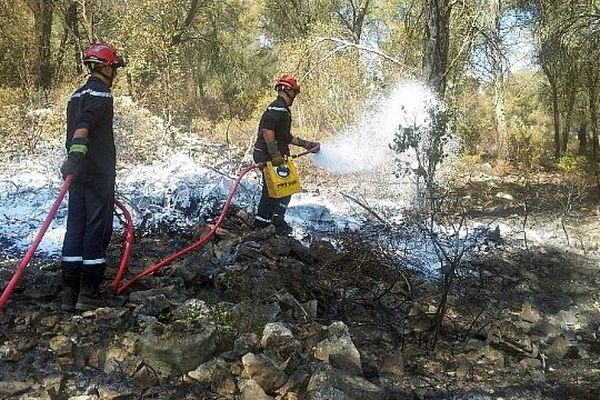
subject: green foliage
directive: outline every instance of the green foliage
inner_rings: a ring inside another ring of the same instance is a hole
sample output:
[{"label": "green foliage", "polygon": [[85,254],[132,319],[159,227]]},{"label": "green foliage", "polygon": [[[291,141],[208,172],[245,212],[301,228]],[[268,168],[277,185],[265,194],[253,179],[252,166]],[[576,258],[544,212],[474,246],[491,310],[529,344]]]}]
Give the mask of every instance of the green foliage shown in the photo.
[{"label": "green foliage", "polygon": [[248,117],[254,107],[252,100],[263,87],[267,75],[273,72],[263,66],[273,61],[271,54],[262,50],[259,42],[254,35],[255,24],[248,20],[250,9],[246,2],[238,1],[214,2],[202,3],[189,27],[182,25],[186,17],[187,1],[182,0],[165,6],[162,2],[157,2],[156,7],[148,7],[147,1],[134,2],[120,21],[121,27],[120,31],[126,33],[122,40],[131,62],[128,72],[132,78],[134,94],[153,109],[162,111],[163,115],[178,122],[188,122],[194,118],[201,116],[213,121],[232,118],[237,116]]},{"label": "green foliage", "polygon": [[461,140],[464,153],[472,155],[481,155],[483,159],[488,159],[494,156],[492,150],[497,139],[496,136],[494,122],[494,108],[492,96],[490,95],[489,90],[485,90],[474,78],[466,77],[463,81],[458,82],[458,86],[453,89],[453,95],[449,100],[450,106],[456,110],[455,133]]},{"label": "green foliage", "polygon": [[[328,58],[327,61],[310,60],[316,64],[311,65],[303,81],[303,90],[298,99],[297,108],[297,120],[300,129],[313,130],[317,132],[336,132],[351,124],[363,110],[365,98],[369,95],[369,90],[366,84],[369,78],[366,78],[367,68],[357,51],[349,49],[337,53]],[[327,54],[335,46],[329,43],[321,43],[322,52]]]},{"label": "green foliage", "polygon": [[400,174],[412,174],[416,179],[418,183],[425,183],[424,191],[419,191],[424,197],[425,202],[433,201],[437,195],[436,173],[440,165],[448,155],[446,146],[452,137],[451,130],[451,124],[453,117],[452,111],[440,105],[432,104],[427,110],[428,117],[424,123],[400,127],[396,134],[393,143],[390,147],[399,155],[405,155],[396,159]]},{"label": "green foliage", "polygon": [[288,2],[284,2],[277,0],[262,0],[259,2],[263,9],[262,16],[267,37],[277,42],[283,42],[300,38],[304,38],[310,35],[316,25],[330,21],[335,14],[336,6],[336,0],[300,0]]},{"label": "green foliage", "polygon": [[374,16],[373,28],[379,47],[388,54],[403,61],[404,64],[417,70],[420,66],[422,61],[422,39],[423,27],[421,18],[422,8],[417,2],[410,0],[384,0],[377,2],[377,6],[373,12]]},{"label": "green foliage", "polygon": [[[36,132],[34,142],[62,134],[62,120],[31,119],[26,113],[32,108],[64,109],[65,93],[72,91],[83,79],[80,62],[81,52],[91,40],[105,40],[115,45],[129,59],[129,67],[121,72],[114,89],[116,96],[128,95],[144,109],[163,117],[168,125],[194,126],[212,139],[245,145],[254,138],[256,125],[265,105],[273,99],[272,82],[279,73],[290,73],[301,79],[302,93],[293,105],[294,132],[309,139],[325,139],[353,123],[362,112],[369,97],[399,80],[418,76],[423,56],[424,3],[412,0],[376,0],[368,3],[349,0],[302,0],[286,3],[273,0],[248,1],[236,0],[213,1],[175,0],[168,2],[158,0],[98,1],[53,0],[51,47],[51,89],[45,93],[36,92],[34,72],[38,50],[34,13],[27,1],[0,0],[0,53],[0,96],[6,100],[0,133],[29,129]],[[598,55],[600,32],[595,25],[593,4],[585,1],[563,2],[544,0],[539,2],[507,3],[500,12],[517,11],[534,22],[539,59],[557,79],[561,132],[565,137],[580,121],[586,122],[591,136],[598,128],[593,123],[599,72]],[[493,87],[472,75],[476,61],[471,55],[482,38],[475,33],[485,25],[484,1],[456,5],[452,11],[447,97],[444,101],[456,110],[455,132],[462,140],[465,153],[486,160],[498,156]],[[510,161],[525,166],[549,166],[554,162],[553,147],[552,95],[547,78],[541,71],[528,71],[506,76],[505,107]],[[373,48],[399,61],[392,62],[363,48]],[[75,7],[75,26],[71,25],[66,12]],[[137,119],[145,131],[148,125]]]},{"label": "green foliage", "polygon": [[549,167],[553,162],[553,146],[551,133],[551,121],[542,95],[543,91],[543,76],[539,73],[528,71],[521,71],[510,78],[506,84],[506,98],[505,103],[509,135],[509,147],[508,152],[510,156],[509,160],[525,167]]},{"label": "green foliage", "polygon": [[[549,167],[553,164],[553,146],[551,133],[552,125],[545,98],[544,76],[538,71],[523,70],[510,75],[504,85],[504,102],[508,132],[508,160],[520,166],[536,168]],[[483,160],[497,159],[498,141],[494,118],[493,86],[481,84],[472,78],[464,78],[453,90],[453,96],[450,100],[451,107],[457,108],[455,132],[461,140],[464,153],[472,155],[480,155]]]},{"label": "green foliage", "polygon": [[0,66],[0,81],[3,86],[19,86],[31,81],[31,67],[33,59],[32,55],[36,52],[35,43],[27,38],[24,32],[33,31],[33,22],[31,14],[26,5],[18,1],[14,2],[4,1],[0,4],[0,35]]},{"label": "green foliage", "polygon": [[583,156],[563,156],[556,165],[560,172],[573,176],[582,177],[586,176],[585,171],[589,169],[590,164],[588,159]]}]

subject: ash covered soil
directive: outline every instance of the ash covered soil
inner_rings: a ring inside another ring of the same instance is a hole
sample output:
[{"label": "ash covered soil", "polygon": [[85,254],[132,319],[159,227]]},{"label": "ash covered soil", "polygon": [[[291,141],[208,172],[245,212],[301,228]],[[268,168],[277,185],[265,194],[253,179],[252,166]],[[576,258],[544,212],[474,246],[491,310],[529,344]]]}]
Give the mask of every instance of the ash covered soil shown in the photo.
[{"label": "ash covered soil", "polygon": [[[560,194],[565,189],[553,175],[538,175],[535,180],[514,176],[497,176],[489,170],[462,171],[454,187],[465,202],[468,216],[482,225],[468,255],[460,259],[447,296],[447,310],[442,321],[435,320],[444,279],[414,260],[426,258],[416,239],[420,225],[409,218],[394,219],[383,210],[369,209],[358,229],[345,229],[287,237],[268,230],[253,230],[249,213],[242,208],[232,210],[218,235],[209,244],[143,280],[122,296],[109,295],[115,268],[107,270],[106,292],[107,306],[91,312],[75,314],[60,312],[60,267],[57,257],[36,257],[0,317],[0,399],[530,399],[597,399],[600,386],[600,276],[598,272],[598,225],[593,191],[565,212]],[[137,231],[128,277],[163,257],[190,244],[209,228],[206,223],[177,230]],[[0,284],[3,288],[16,266],[19,254],[4,252],[0,264]],[[122,236],[116,234],[110,252],[111,266],[119,261]]]}]

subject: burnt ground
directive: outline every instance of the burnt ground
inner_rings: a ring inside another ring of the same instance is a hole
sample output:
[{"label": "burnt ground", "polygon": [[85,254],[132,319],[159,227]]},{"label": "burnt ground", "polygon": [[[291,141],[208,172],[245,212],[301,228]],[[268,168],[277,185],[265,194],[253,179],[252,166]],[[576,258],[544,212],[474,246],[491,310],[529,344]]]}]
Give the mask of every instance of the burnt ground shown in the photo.
[{"label": "burnt ground", "polygon": [[[319,327],[340,319],[348,326],[362,359],[364,378],[384,388],[387,399],[599,399],[600,377],[600,280],[598,258],[600,227],[596,213],[596,195],[592,186],[585,193],[562,184],[559,175],[540,175],[526,179],[518,175],[495,176],[491,171],[463,174],[456,187],[472,219],[500,222],[515,229],[509,232],[501,229],[493,250],[458,265],[448,298],[448,311],[437,332],[432,321],[440,296],[440,282],[403,267],[393,254],[354,234],[335,238],[342,245],[336,250],[319,243],[301,252],[267,259],[239,257],[240,245],[258,241],[263,249],[273,244],[255,239],[243,218],[228,217],[224,236],[218,237],[208,248],[142,281],[132,292],[176,286],[170,306],[153,313],[161,321],[168,321],[174,308],[188,297],[234,304],[247,311],[221,345],[224,352],[241,333],[259,332],[267,317],[250,312],[282,293],[289,293],[300,302],[317,299],[317,313],[308,320],[283,309],[280,317],[298,328],[294,331],[309,348]],[[140,329],[139,306],[124,296],[112,300],[121,307],[115,318],[90,320],[90,316],[75,316],[59,312],[59,262],[37,257],[0,318],[0,381],[11,383],[27,382],[20,391],[0,385],[1,398],[42,398],[61,399],[83,393],[111,399],[96,388],[109,387],[132,398],[227,398],[211,387],[196,385],[179,377],[142,378],[126,371],[109,373],[91,362],[89,346],[109,350],[116,340]],[[130,268],[133,272],[190,243],[200,231],[180,233],[158,232],[138,236]],[[50,339],[60,333],[78,336],[77,350],[68,361],[50,349]],[[202,272],[191,281],[179,272],[201,257],[211,257],[212,273]],[[13,259],[0,260],[0,282],[6,282],[16,264]],[[119,255],[119,238],[115,238],[111,256],[115,265]]]}]

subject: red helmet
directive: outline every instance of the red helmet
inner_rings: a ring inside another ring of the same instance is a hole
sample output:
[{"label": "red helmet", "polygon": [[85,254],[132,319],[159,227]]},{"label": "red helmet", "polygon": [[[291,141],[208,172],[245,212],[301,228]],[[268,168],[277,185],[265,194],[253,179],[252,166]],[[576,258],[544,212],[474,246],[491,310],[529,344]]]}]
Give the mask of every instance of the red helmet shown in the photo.
[{"label": "red helmet", "polygon": [[82,61],[85,64],[93,63],[91,64],[107,64],[116,68],[123,67],[126,65],[125,60],[121,57],[117,56],[116,51],[110,46],[106,44],[102,43],[92,43],[86,51]]},{"label": "red helmet", "polygon": [[300,92],[300,87],[297,82],[296,78],[292,77],[291,75],[283,74],[277,80],[275,84],[275,89],[277,90],[280,88],[288,88],[295,91]]}]

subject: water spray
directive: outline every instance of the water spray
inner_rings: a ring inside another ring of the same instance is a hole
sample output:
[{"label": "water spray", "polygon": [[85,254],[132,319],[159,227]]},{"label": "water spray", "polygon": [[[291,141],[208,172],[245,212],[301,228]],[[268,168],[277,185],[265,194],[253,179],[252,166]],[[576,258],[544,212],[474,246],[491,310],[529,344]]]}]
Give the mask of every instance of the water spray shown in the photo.
[{"label": "water spray", "polygon": [[389,95],[372,102],[357,122],[340,133],[337,137],[321,145],[321,151],[311,157],[315,164],[331,172],[344,174],[369,172],[375,170],[385,163],[397,156],[390,147],[399,128],[409,126],[422,126],[428,122],[428,110],[434,105],[438,104],[434,94],[423,85],[417,82],[402,82]]}]

